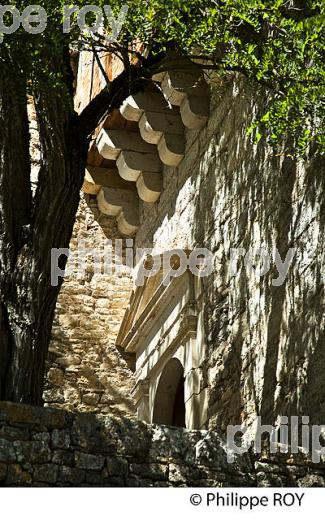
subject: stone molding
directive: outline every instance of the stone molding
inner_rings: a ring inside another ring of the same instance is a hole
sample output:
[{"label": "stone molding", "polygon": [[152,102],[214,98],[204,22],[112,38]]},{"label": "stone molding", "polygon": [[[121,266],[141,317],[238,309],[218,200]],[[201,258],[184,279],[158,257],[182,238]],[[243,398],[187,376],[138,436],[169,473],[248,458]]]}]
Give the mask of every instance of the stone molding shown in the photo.
[{"label": "stone molding", "polygon": [[147,422],[152,422],[155,403],[155,396],[160,378],[170,359],[178,359],[183,367],[185,382],[185,391],[184,396],[186,415],[186,425],[191,428],[199,428],[206,422],[207,412],[207,389],[203,387],[201,371],[198,361],[202,356],[199,352],[201,347],[197,339],[198,315],[198,308],[196,300],[199,296],[195,294],[194,275],[188,269],[182,276],[172,279],[168,286],[164,285],[164,277],[161,271],[155,275],[157,279],[155,284],[152,278],[147,278],[144,285],[136,289],[133,293],[119,332],[117,340],[117,346],[128,354],[133,353],[136,359],[135,363],[136,367],[135,376],[137,382],[133,390],[133,396],[137,404],[138,418]]}]

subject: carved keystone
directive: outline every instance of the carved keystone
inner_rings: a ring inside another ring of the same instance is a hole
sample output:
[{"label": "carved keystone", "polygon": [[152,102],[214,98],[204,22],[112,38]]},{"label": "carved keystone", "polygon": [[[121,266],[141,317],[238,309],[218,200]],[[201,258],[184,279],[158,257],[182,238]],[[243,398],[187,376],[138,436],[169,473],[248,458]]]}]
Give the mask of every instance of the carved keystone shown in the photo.
[{"label": "carved keystone", "polygon": [[181,71],[167,71],[163,79],[161,86],[164,93],[172,105],[180,106],[187,94],[188,95],[194,95],[202,97],[206,97],[208,93],[208,88],[201,71],[194,70],[185,72]]},{"label": "carved keystone", "polygon": [[183,101],[180,107],[180,111],[183,122],[187,128],[192,129],[199,129],[203,127],[206,123],[208,119],[209,115],[209,98],[189,95]]},{"label": "carved keystone", "polygon": [[184,135],[185,129],[180,116],[160,114],[155,112],[144,112],[139,122],[139,127],[141,135],[145,141],[158,145],[158,151],[161,161],[168,166],[177,166],[183,159],[185,151],[185,139]]},{"label": "carved keystone", "polygon": [[85,174],[84,182],[82,190],[86,193],[94,195],[97,195],[102,187],[113,188],[119,188],[124,189],[135,190],[135,187],[133,183],[129,183],[123,180],[118,173],[117,169],[113,169],[88,165],[86,169]]}]

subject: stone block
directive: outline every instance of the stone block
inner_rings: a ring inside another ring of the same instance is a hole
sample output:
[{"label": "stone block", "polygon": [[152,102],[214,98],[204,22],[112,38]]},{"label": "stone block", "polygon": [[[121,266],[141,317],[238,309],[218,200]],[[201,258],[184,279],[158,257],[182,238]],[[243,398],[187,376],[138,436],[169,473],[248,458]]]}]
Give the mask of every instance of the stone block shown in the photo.
[{"label": "stone block", "polygon": [[100,472],[96,471],[87,471],[86,474],[86,482],[91,485],[100,487],[104,485],[107,474],[106,470],[104,470]]},{"label": "stone block", "polygon": [[48,445],[50,440],[50,434],[47,432],[38,432],[33,434],[32,435],[32,440],[39,441],[44,445]]},{"label": "stone block", "polygon": [[32,478],[29,472],[23,470],[21,466],[17,464],[12,464],[8,466],[8,470],[7,477],[5,483],[8,486],[21,486],[25,487],[26,486],[30,486],[32,483]]},{"label": "stone block", "polygon": [[45,464],[43,465],[36,466],[34,467],[33,476],[34,480],[38,482],[43,482],[51,484],[55,484],[57,482],[58,472],[58,466],[55,464]]},{"label": "stone block", "polygon": [[92,393],[87,393],[89,394],[84,394],[82,398],[82,403],[86,405],[92,406],[96,406],[99,403],[100,399],[100,395]]},{"label": "stone block", "polygon": [[63,428],[69,424],[69,415],[66,411],[52,408],[38,408],[38,421],[50,430],[55,429],[59,429]]},{"label": "stone block", "polygon": [[105,459],[103,456],[99,455],[93,455],[88,453],[76,452],[75,455],[75,463],[77,467],[82,469],[89,470],[99,470],[103,469],[104,465]]},{"label": "stone block", "polygon": [[1,402],[0,405],[1,410],[1,414],[2,418],[10,423],[32,423],[35,416],[33,408],[28,406],[22,405],[17,404],[9,402]]},{"label": "stone block", "polygon": [[142,488],[153,487],[153,482],[149,480],[143,479],[139,478],[141,477],[135,476],[134,475],[129,477],[126,480],[126,487],[138,488],[138,487]]},{"label": "stone block", "polygon": [[3,438],[9,441],[22,440],[29,440],[30,436],[29,430],[26,428],[19,427],[16,428],[8,426],[3,426],[0,430],[0,438]]},{"label": "stone block", "polygon": [[325,487],[325,475],[317,475],[309,474],[304,477],[301,478],[297,480],[298,487]]},{"label": "stone block", "polygon": [[25,463],[27,462],[32,464],[37,463],[39,464],[49,462],[51,459],[51,452],[48,443],[43,441],[36,441],[16,441],[13,443],[13,447],[16,453],[17,461]]},{"label": "stone block", "polygon": [[193,484],[194,480],[206,479],[206,473],[203,468],[196,466],[190,466],[183,464],[169,464],[169,481],[176,484],[180,484],[185,483],[189,485]]},{"label": "stone block", "polygon": [[79,468],[75,468],[64,466],[59,467],[58,481],[64,484],[70,484],[75,486],[80,484],[84,482],[86,473],[82,470]]},{"label": "stone block", "polygon": [[16,453],[12,442],[4,439],[0,439],[0,462],[15,462],[16,460]]},{"label": "stone block", "polygon": [[3,463],[0,463],[0,481],[1,483],[4,479],[5,480],[7,473],[7,465]]},{"label": "stone block", "polygon": [[62,370],[55,368],[50,368],[47,375],[49,382],[56,386],[61,386],[64,382],[64,373]]},{"label": "stone block", "polygon": [[168,480],[168,465],[166,464],[144,463],[146,464],[130,464],[130,473],[139,477],[148,479],[153,480]]},{"label": "stone block", "polygon": [[121,458],[110,457],[106,459],[106,465],[109,477],[110,476],[123,476],[121,477],[127,476],[128,472],[128,460]]},{"label": "stone block", "polygon": [[79,356],[68,356],[66,357],[57,358],[56,360],[56,364],[57,363],[63,367],[77,366],[80,365],[81,361],[81,360]]},{"label": "stone block", "polygon": [[55,449],[59,448],[60,449],[66,449],[70,447],[70,435],[68,430],[57,430],[57,429],[52,431],[51,437],[52,447]]},{"label": "stone block", "polygon": [[72,466],[74,465],[74,453],[66,450],[58,449],[59,450],[54,450],[52,456],[52,462],[61,466],[61,465]]}]

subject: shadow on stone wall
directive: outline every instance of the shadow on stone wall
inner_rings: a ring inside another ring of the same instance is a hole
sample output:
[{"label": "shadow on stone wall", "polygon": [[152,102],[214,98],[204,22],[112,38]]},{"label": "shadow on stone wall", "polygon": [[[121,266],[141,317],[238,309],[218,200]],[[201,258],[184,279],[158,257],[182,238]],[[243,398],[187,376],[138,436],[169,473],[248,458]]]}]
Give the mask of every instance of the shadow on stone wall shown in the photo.
[{"label": "shadow on stone wall", "polygon": [[[260,414],[263,422],[274,422],[278,415],[308,415],[312,424],[325,424],[324,332],[325,328],[324,283],[325,161],[312,150],[307,160],[295,159],[285,151],[286,142],[278,152],[272,149],[261,140],[256,146],[246,132],[252,119],[265,108],[265,95],[242,79],[231,78],[220,86],[212,88],[211,114],[207,126],[199,132],[187,132],[186,154],[179,168],[164,168],[164,190],[157,204],[141,206],[142,224],[136,238],[136,246],[162,249],[204,247],[213,252],[215,265],[214,274],[202,280],[204,319],[204,334],[208,355],[202,367],[204,383],[209,389],[209,427],[217,427],[225,431],[228,424],[249,424]],[[284,283],[278,288],[271,281],[279,277],[274,264],[269,273],[259,279],[247,273],[242,258],[238,263],[238,271],[235,276],[230,269],[230,248],[260,248],[266,248],[272,255],[276,247],[283,262],[290,248],[295,248],[296,252]]]},{"label": "shadow on stone wall", "polygon": [[[252,97],[250,88],[238,88],[229,111],[221,121],[219,115],[208,125],[206,146],[200,149],[199,174],[193,232],[195,246],[209,248],[215,255],[215,273],[203,280],[205,315],[205,333],[209,349],[209,359],[205,367],[207,380],[211,390],[209,407],[210,425],[217,425],[225,431],[227,424],[240,424],[256,415],[262,416],[262,424],[273,424],[278,415],[309,415],[311,424],[325,424],[325,380],[323,376],[325,364],[324,335],[324,296],[322,275],[324,276],[324,185],[325,160],[313,155],[305,162],[281,155],[277,156],[261,142],[256,147],[246,135],[246,129],[260,102],[256,96]],[[278,277],[277,270],[273,269],[256,283],[247,273],[242,261],[236,277],[230,271],[230,248],[243,248],[247,250],[251,247],[277,248],[284,261],[289,248],[298,248],[286,279],[281,287],[272,286],[272,280]],[[226,98],[232,93],[229,88],[223,93]],[[197,169],[193,168],[192,178],[198,174]]]},{"label": "shadow on stone wall", "polygon": [[[49,352],[44,397],[45,403],[69,410],[97,413],[112,413],[118,416],[135,417],[134,403],[130,394],[134,381],[132,373],[115,346],[115,340],[130,296],[131,282],[128,275],[96,273],[93,261],[88,261],[83,277],[77,276],[78,266],[73,264],[72,275],[66,277],[59,296]],[[111,229],[112,221],[89,208],[82,197],[70,245],[71,252],[77,252],[79,247],[88,247],[103,252],[104,240],[109,237],[116,238],[116,222]],[[100,226],[96,220],[100,217]]]},{"label": "shadow on stone wall", "polygon": [[222,436],[216,432],[196,431],[145,424],[127,419],[72,413],[57,409],[32,407],[1,402],[0,407],[0,486],[105,487],[208,487],[303,486],[325,486],[325,464],[313,465],[302,454],[295,457],[283,455],[256,457],[250,453],[238,455],[233,463],[227,462],[227,454]]}]

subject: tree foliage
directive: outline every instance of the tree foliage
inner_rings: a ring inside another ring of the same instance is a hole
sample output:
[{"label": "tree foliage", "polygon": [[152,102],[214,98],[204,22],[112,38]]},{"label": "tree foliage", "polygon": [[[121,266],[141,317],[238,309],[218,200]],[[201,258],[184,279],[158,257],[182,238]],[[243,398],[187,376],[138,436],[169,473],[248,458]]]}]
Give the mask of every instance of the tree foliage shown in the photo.
[{"label": "tree foliage", "polygon": [[147,43],[150,48],[157,51],[173,46],[181,52],[189,56],[202,57],[205,68],[214,68],[223,73],[230,71],[240,71],[252,80],[266,87],[269,94],[265,113],[254,125],[257,141],[264,135],[271,143],[277,143],[286,132],[294,137],[297,152],[304,153],[310,140],[316,140],[321,150],[325,150],[324,119],[325,71],[324,62],[325,21],[324,17],[325,5],[323,1],[306,1],[302,2],[283,0],[270,1],[260,0],[173,0],[165,1],[155,0],[147,2],[146,6],[135,1],[130,4],[130,21],[125,26],[125,32],[130,28],[132,35]]},{"label": "tree foliage", "polygon": [[[251,80],[265,86],[268,92],[268,103],[262,116],[249,130],[254,131],[257,141],[264,135],[271,143],[277,143],[285,133],[293,135],[297,150],[303,154],[310,141],[317,141],[321,151],[325,150],[324,121],[324,43],[325,39],[324,18],[325,3],[321,0],[203,0],[113,0],[109,2],[116,16],[125,2],[128,7],[127,17],[117,42],[113,45],[106,45],[97,38],[95,47],[119,54],[126,61],[125,49],[131,50],[135,41],[143,41],[145,50],[155,55],[171,49],[194,58],[201,57],[202,67],[218,70],[222,74],[232,71],[242,72]],[[42,82],[48,87],[48,79],[55,88],[62,86],[57,70],[53,72],[49,66],[61,51],[63,43],[80,47],[84,42],[88,47],[95,44],[93,38],[81,38],[76,15],[72,16],[72,32],[68,35],[62,35],[62,17],[64,1],[43,0],[39,2],[48,12],[48,26],[43,35],[28,35],[22,28],[17,34],[6,36],[3,44],[9,48],[20,72],[33,77],[33,81]],[[29,2],[11,2],[22,10]],[[108,1],[98,0],[92,4],[102,8]],[[80,7],[89,4],[85,0],[73,2]],[[91,14],[87,17],[90,27],[94,21]]]}]

